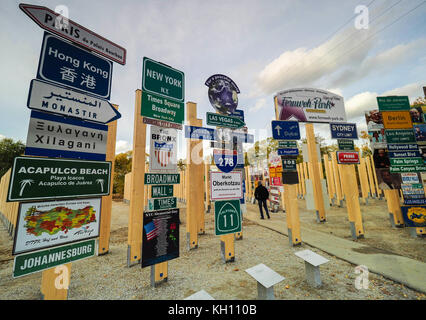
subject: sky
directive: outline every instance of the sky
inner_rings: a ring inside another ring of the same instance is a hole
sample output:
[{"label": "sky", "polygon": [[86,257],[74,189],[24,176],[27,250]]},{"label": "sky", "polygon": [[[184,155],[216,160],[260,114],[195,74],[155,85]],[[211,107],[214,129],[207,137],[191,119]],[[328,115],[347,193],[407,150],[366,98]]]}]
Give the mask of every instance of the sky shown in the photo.
[{"label": "sky", "polygon": [[[407,95],[412,103],[417,97],[423,97],[422,87],[426,85],[426,0],[344,0],[262,0],[207,1],[195,0],[131,0],[111,1],[107,0],[41,1],[28,0],[28,3],[45,6],[53,10],[59,5],[67,5],[70,19],[127,49],[127,62],[124,66],[114,63],[110,103],[118,104],[122,116],[118,121],[116,153],[132,150],[135,101],[135,90],[141,89],[143,56],[165,63],[185,73],[185,100],[197,103],[197,115],[206,127],[206,112],[214,112],[207,95],[206,79],[215,74],[224,74],[231,78],[240,89],[238,108],[244,110],[246,125],[257,141],[271,136],[271,121],[275,118],[273,97],[279,91],[295,88],[315,88],[328,90],[344,97],[347,122],[357,123],[358,132],[366,129],[364,111],[377,109],[376,96]],[[44,31],[18,8],[19,1],[3,0],[0,15],[1,63],[0,94],[0,136],[26,141],[30,112],[26,105],[30,82],[36,76]],[[354,23],[362,18],[354,10],[359,5],[368,6],[368,29],[357,29]],[[325,138],[327,143],[332,144],[328,124],[315,124],[315,133]],[[178,142],[179,158],[185,158],[186,142],[182,135]],[[305,137],[304,124],[301,124],[301,135]]]}]

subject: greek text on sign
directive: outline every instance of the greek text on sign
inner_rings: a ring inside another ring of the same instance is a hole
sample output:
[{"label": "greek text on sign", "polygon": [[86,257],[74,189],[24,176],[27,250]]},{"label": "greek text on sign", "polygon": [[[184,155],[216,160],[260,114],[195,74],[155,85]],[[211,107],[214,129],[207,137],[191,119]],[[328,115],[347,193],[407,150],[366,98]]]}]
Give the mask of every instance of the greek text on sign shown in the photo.
[{"label": "greek text on sign", "polygon": [[242,172],[232,172],[226,173],[211,171],[211,200],[218,200],[239,199],[243,197],[242,184]]},{"label": "greek text on sign", "polygon": [[54,199],[97,196],[104,196],[109,195],[110,191],[111,162],[59,159],[28,157],[15,157],[12,169],[7,201],[17,201],[47,199]]},{"label": "greek text on sign", "polygon": [[330,123],[331,135],[332,139],[358,139],[358,135],[355,123]]},{"label": "greek text on sign", "polygon": [[57,19],[60,14],[53,11],[46,7],[26,4],[19,4],[20,9],[42,28],[58,35],[66,39],[76,43],[109,59],[123,65],[126,63],[126,50],[120,46],[110,41],[69,19],[65,21],[62,19],[62,22],[58,22]]},{"label": "greek text on sign", "polygon": [[308,88],[304,88],[300,89],[295,89],[287,90],[277,93],[276,98],[278,110],[279,120],[296,120],[302,122],[326,123],[335,122],[346,122],[346,116],[343,97],[324,90]]},{"label": "greek text on sign", "polygon": [[53,85],[44,81],[33,79],[31,82],[27,105],[31,109],[37,110],[80,119],[104,124],[118,119],[122,116],[108,101],[81,93],[61,86]]},{"label": "greek text on sign", "polygon": [[339,164],[359,164],[359,156],[358,152],[345,152],[337,151],[337,160]]},{"label": "greek text on sign", "polygon": [[95,239],[85,241],[52,248],[25,254],[15,256],[13,268],[13,277],[15,278],[23,276],[65,264],[94,256],[96,254]]},{"label": "greek text on sign", "polygon": [[160,127],[155,126],[151,126],[150,139],[150,170],[171,171],[177,171],[177,130],[170,128],[168,129]]},{"label": "greek text on sign", "polygon": [[299,125],[297,121],[272,121],[272,130],[273,138],[279,140],[299,140],[300,138],[300,132]]},{"label": "greek text on sign", "polygon": [[108,126],[64,117],[46,113],[32,111],[28,131],[25,153],[27,155],[77,159],[105,161],[108,130]]},{"label": "greek text on sign", "polygon": [[110,96],[112,75],[112,63],[62,40],[45,32],[37,76],[38,79],[49,81],[56,84],[68,86],[75,89],[95,95],[104,99],[109,100]]},{"label": "greek text on sign", "polygon": [[411,116],[409,111],[383,111],[382,113],[381,111],[383,122],[384,128],[387,129],[409,129],[413,127]]},{"label": "greek text on sign", "polygon": [[171,67],[146,57],[143,57],[143,73],[142,90],[168,98],[176,100],[180,102],[184,102],[184,73]]},{"label": "greek text on sign", "polygon": [[56,201],[32,202],[20,203],[13,250],[13,255],[47,248],[72,242],[84,240],[99,236],[99,230],[101,214],[101,198],[94,198],[92,199],[79,199]]}]

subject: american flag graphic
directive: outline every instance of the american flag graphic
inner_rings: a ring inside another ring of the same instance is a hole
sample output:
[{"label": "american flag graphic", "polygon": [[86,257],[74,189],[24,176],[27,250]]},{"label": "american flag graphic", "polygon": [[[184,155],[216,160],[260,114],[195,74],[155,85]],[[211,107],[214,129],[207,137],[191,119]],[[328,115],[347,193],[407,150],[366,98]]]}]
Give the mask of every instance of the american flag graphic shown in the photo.
[{"label": "american flag graphic", "polygon": [[155,218],[154,220],[144,226],[147,237],[147,240],[150,240],[155,238],[158,234],[158,222]]},{"label": "american flag graphic", "polygon": [[173,153],[172,151],[173,147],[173,145],[172,144],[168,145],[165,143],[159,143],[155,142],[154,145],[154,151],[156,159],[157,157],[157,161],[161,166],[162,167],[166,167],[168,164]]}]

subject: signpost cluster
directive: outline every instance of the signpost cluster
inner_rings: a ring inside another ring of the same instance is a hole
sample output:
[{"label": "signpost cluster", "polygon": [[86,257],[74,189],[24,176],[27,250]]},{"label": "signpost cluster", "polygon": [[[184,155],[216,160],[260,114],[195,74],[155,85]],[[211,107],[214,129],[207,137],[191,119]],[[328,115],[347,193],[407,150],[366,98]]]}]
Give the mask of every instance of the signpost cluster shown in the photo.
[{"label": "signpost cluster", "polygon": [[[32,109],[26,144],[25,155],[14,159],[7,200],[20,202],[13,249],[14,259],[13,277],[18,277],[43,271],[42,292],[44,299],[66,299],[68,287],[55,287],[54,267],[63,265],[61,270],[66,269],[69,281],[71,262],[94,256],[97,251],[95,239],[99,237],[101,228],[101,212],[104,202],[101,197],[110,195],[112,188],[111,176],[112,165],[108,157],[114,157],[114,147],[111,153],[110,143],[115,144],[115,126],[110,123],[122,116],[110,102],[112,75],[112,61],[125,64],[126,50],[67,18],[67,29],[53,23],[59,14],[45,7],[23,4],[19,4],[20,9],[45,30],[36,78],[30,84],[27,107]],[[109,126],[113,127],[113,136],[109,130]],[[103,225],[111,222],[107,218]]]}]

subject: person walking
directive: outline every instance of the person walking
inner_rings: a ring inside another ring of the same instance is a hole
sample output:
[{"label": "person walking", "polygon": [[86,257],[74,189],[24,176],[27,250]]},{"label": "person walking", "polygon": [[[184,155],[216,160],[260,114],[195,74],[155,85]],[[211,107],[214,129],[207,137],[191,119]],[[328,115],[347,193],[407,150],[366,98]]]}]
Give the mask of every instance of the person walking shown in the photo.
[{"label": "person walking", "polygon": [[258,186],[255,190],[255,199],[258,200],[259,207],[261,218],[259,219],[264,219],[264,216],[262,206],[265,208],[268,219],[270,219],[266,201],[269,197],[269,193],[266,187],[263,186],[261,181],[258,181]]}]

